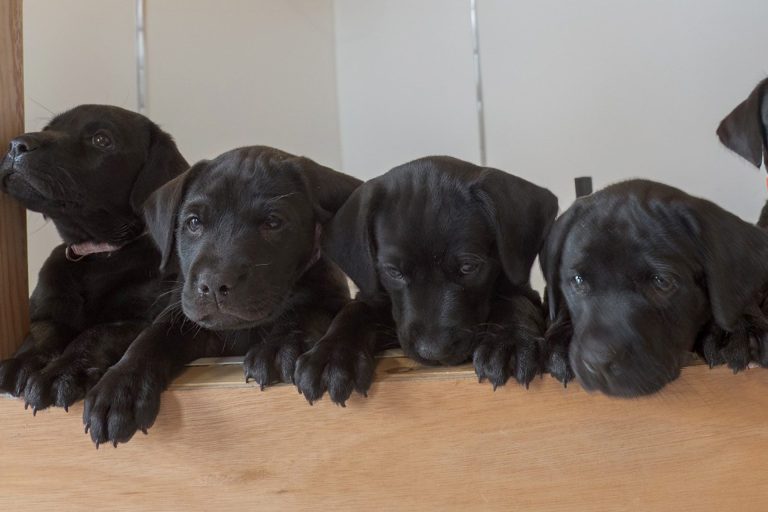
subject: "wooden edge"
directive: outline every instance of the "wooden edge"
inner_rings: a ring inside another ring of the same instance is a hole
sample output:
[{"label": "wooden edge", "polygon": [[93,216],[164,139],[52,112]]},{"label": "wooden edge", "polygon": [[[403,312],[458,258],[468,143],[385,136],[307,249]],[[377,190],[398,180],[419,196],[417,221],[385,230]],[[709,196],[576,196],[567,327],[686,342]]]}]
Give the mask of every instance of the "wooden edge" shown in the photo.
[{"label": "wooden edge", "polygon": [[[29,328],[26,229],[26,212],[22,206],[5,194],[0,193],[0,359],[10,356],[20,345]],[[3,0],[0,4],[0,151],[4,152],[8,142],[14,137],[23,132],[24,124],[23,101],[22,30],[22,0]]]}]

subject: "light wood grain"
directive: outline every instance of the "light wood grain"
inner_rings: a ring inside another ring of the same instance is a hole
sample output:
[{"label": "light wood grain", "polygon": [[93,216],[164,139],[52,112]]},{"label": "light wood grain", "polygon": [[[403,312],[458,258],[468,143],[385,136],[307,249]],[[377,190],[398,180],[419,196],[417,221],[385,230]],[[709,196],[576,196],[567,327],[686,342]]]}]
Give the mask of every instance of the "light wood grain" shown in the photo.
[{"label": "light wood grain", "polygon": [[160,418],[147,437],[140,434],[125,446],[95,450],[81,428],[81,407],[41,412],[34,419],[18,400],[0,400],[0,510],[257,510],[382,510],[689,511],[766,511],[768,490],[768,370],[753,369],[734,376],[727,370],[695,366],[684,369],[682,377],[658,395],[638,400],[622,400],[588,394],[575,385],[565,389],[548,377],[535,381],[528,392],[514,384],[492,392],[488,385],[478,385],[470,368],[425,369],[401,358],[380,359],[377,379],[369,398],[354,397],[344,410],[324,400],[311,407],[288,385],[261,391],[244,383],[238,365],[194,366],[164,397]]},{"label": "light wood grain", "polygon": [[[11,355],[20,344],[29,327],[27,269],[26,220],[24,208],[6,195],[0,192],[0,359]],[[22,0],[2,0],[0,4],[0,154],[4,153],[10,139],[22,132],[24,123],[23,106],[22,29],[21,25],[22,7]]]}]

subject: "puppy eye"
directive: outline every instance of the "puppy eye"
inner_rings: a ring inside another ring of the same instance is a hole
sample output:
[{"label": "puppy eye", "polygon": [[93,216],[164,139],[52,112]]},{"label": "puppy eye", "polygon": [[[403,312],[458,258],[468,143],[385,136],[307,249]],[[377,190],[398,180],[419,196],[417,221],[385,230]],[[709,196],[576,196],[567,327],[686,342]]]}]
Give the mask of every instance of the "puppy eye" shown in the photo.
[{"label": "puppy eye", "polygon": [[663,276],[655,273],[652,277],[652,281],[655,288],[659,291],[663,293],[668,293],[674,290],[676,286],[675,280]]},{"label": "puppy eye", "polygon": [[198,233],[202,228],[202,223],[198,216],[193,215],[186,220],[186,226],[189,232],[194,233]]},{"label": "puppy eye", "polygon": [[587,293],[589,290],[589,285],[581,275],[577,274],[571,278],[571,283],[572,287],[576,293],[583,294]]},{"label": "puppy eye", "polygon": [[404,276],[402,272],[397,269],[396,267],[389,265],[388,265],[384,267],[384,270],[389,277],[396,280],[403,280]]},{"label": "puppy eye", "polygon": [[276,230],[283,226],[283,220],[275,215],[270,215],[263,224],[263,227],[269,230]]},{"label": "puppy eye", "polygon": [[459,268],[459,272],[463,275],[467,275],[472,274],[478,271],[481,266],[481,262],[472,261],[474,262],[463,262]]},{"label": "puppy eye", "polygon": [[98,132],[92,136],[91,141],[93,145],[101,149],[105,149],[111,147],[113,143],[111,137],[104,132]]}]

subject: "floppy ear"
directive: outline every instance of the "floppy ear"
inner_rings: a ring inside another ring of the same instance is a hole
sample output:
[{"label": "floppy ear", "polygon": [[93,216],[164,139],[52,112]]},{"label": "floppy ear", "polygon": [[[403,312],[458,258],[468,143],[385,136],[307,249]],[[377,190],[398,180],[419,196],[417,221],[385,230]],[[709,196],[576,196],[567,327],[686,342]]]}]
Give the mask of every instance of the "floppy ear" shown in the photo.
[{"label": "floppy ear", "polygon": [[485,168],[472,186],[472,191],[481,202],[495,232],[498,249],[503,268],[509,280],[514,284],[521,285],[529,283],[531,267],[557,214],[558,204],[556,196],[546,189],[500,170]]},{"label": "floppy ear", "polygon": [[579,214],[583,200],[577,199],[573,205],[555,221],[544,243],[540,255],[540,265],[546,281],[546,296],[550,322],[554,321],[558,313],[557,309],[562,299],[562,293],[560,287],[560,267],[563,248],[566,238]]},{"label": "floppy ear", "polygon": [[765,100],[768,95],[768,79],[760,82],[752,92],[748,98],[741,103],[727,116],[721,122],[717,130],[717,134],[722,144],[738,154],[759,168],[764,158],[768,163],[768,136],[766,132],[766,120],[768,120],[768,104]]},{"label": "floppy ear", "polygon": [[168,182],[190,167],[178,150],[171,136],[163,131],[152,122],[150,128],[150,140],[147,158],[134,183],[130,197],[130,203],[134,212],[140,213],[144,203],[150,195],[162,185]]},{"label": "floppy ear", "polygon": [[203,160],[185,172],[169,181],[153,192],[146,201],[143,206],[144,219],[150,234],[161,252],[161,259],[160,270],[164,272],[174,250],[174,245],[178,211],[182,201],[187,185],[200,170],[207,166],[208,161]]},{"label": "floppy ear", "polygon": [[298,171],[313,202],[313,206],[321,224],[328,222],[354,191],[361,185],[362,181],[355,178],[321,165],[308,158],[302,157],[290,158],[290,164]]},{"label": "floppy ear", "polygon": [[768,233],[709,202],[698,199],[694,204],[694,213],[698,226],[697,235],[702,254],[702,259],[713,316],[718,326],[730,332],[753,301],[759,300],[758,293],[768,285]]},{"label": "floppy ear", "polygon": [[378,277],[375,267],[375,250],[373,238],[371,233],[373,216],[379,196],[377,186],[374,179],[357,188],[340,208],[330,222],[326,224],[322,243],[323,251],[352,279],[363,294],[369,296],[375,294],[379,287]]}]

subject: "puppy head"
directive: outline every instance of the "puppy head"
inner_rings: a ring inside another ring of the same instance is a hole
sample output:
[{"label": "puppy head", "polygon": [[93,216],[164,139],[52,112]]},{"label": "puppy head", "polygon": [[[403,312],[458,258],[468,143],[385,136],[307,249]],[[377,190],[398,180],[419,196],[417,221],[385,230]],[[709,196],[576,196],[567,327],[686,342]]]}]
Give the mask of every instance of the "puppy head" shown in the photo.
[{"label": "puppy head", "polygon": [[474,346],[474,333],[487,319],[492,300],[497,293],[500,278],[520,286],[528,283],[531,264],[557,211],[557,199],[548,191],[502,171],[480,167],[448,157],[428,157],[403,165],[363,185],[349,199],[330,223],[324,243],[325,252],[355,281],[364,297],[374,300],[388,295],[402,348],[409,356],[425,364],[455,364],[469,359]]},{"label": "puppy head", "polygon": [[758,84],[746,100],[741,103],[727,116],[721,122],[717,130],[717,134],[721,142],[730,149],[759,168],[764,159],[768,162],[768,100],[768,78]]},{"label": "puppy head", "polygon": [[707,201],[692,197],[674,188],[651,182],[635,180],[618,184],[578,200],[555,224],[545,244],[541,259],[547,283],[551,319],[568,315],[574,332],[569,350],[572,369],[585,388],[619,396],[636,396],[655,392],[677,377],[681,366],[703,328],[713,319],[724,330],[732,329],[768,279],[768,235]]},{"label": "puppy head", "polygon": [[309,160],[266,147],[248,147],[229,151],[211,161],[202,161],[155,192],[145,204],[145,214],[150,232],[163,253],[162,264],[164,269],[175,252],[178,257],[182,284],[182,308],[186,316],[203,327],[215,330],[244,329],[270,321],[288,307],[294,285],[307,268],[319,257],[319,236],[325,223],[360,182]]},{"label": "puppy head", "polygon": [[41,132],[27,133],[12,140],[0,167],[0,189],[15,197],[28,209],[42,213],[52,219],[67,243],[90,241],[120,244],[137,236],[144,230],[141,214],[141,205],[151,192],[180,173],[188,167],[171,138],[146,117],[117,107],[98,105],[82,105],[55,117]]}]

